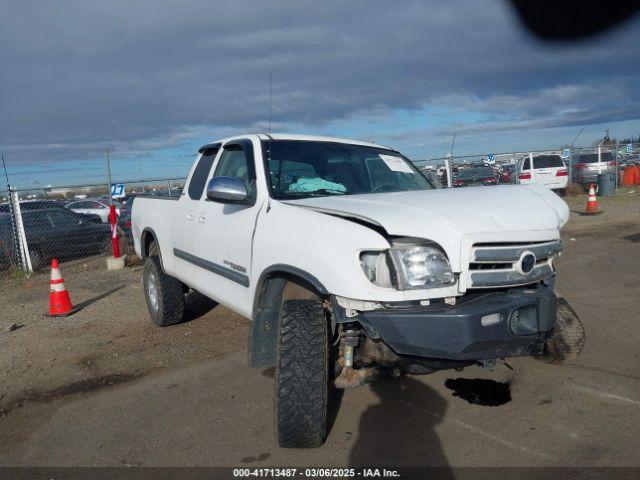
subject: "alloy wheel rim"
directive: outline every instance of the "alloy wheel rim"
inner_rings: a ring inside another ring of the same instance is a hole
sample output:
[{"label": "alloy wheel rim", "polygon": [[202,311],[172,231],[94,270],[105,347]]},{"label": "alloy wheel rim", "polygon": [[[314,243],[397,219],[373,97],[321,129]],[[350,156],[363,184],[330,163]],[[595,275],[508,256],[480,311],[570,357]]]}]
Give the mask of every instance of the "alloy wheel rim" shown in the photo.
[{"label": "alloy wheel rim", "polygon": [[149,275],[147,282],[147,289],[150,303],[154,311],[158,311],[158,294],[155,275],[153,273]]}]

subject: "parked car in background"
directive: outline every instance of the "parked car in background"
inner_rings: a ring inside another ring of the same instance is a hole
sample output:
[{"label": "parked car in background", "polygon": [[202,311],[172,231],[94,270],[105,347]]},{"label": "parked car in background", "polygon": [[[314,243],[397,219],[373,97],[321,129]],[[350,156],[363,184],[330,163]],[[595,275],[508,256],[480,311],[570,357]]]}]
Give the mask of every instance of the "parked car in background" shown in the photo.
[{"label": "parked car in background", "polygon": [[[109,219],[109,206],[108,201],[93,199],[82,199],[84,200],[75,201],[67,204],[65,207],[77,213],[98,215],[101,219],[103,223],[108,223]],[[116,205],[116,214],[120,216],[120,209]]]},{"label": "parked car in background", "polygon": [[531,157],[525,157],[520,160],[517,165],[517,178],[516,182],[520,184],[538,184],[554,190],[566,188],[568,181],[568,172],[567,167],[563,159],[559,155],[551,154],[544,154]]},{"label": "parked car in background", "polygon": [[[65,205],[62,202],[54,200],[20,200],[20,207],[21,211],[34,210],[49,208],[61,208]],[[10,213],[10,207],[9,203],[0,204],[0,213]]]},{"label": "parked car in background", "polygon": [[[54,208],[64,208],[67,202],[60,200],[20,200],[20,208],[22,212],[26,211],[47,209]],[[95,223],[102,223],[102,218],[98,215],[86,213],[79,213],[87,221]],[[8,203],[0,204],[0,213],[10,213],[10,207]]]},{"label": "parked car in background", "polygon": [[121,231],[128,245],[133,245],[133,238],[131,228],[131,215],[134,199],[135,201],[135,196],[130,196],[132,197],[127,197],[121,205],[120,210],[120,214],[118,218],[118,224]]},{"label": "parked car in background", "polygon": [[513,183],[515,169],[515,165],[511,164],[501,165],[499,176],[499,183]]},{"label": "parked car in background", "polygon": [[457,177],[453,183],[453,187],[482,186],[497,185],[497,180],[491,167],[480,167],[478,168],[469,168],[460,170]]},{"label": "parked car in background", "polygon": [[598,174],[612,173],[616,172],[617,162],[612,152],[602,152],[599,159],[597,153],[580,154],[574,157],[573,162],[573,175],[575,183],[586,185],[592,183],[597,184]]},{"label": "parked car in background", "polygon": [[[111,248],[110,227],[101,223],[95,223],[83,216],[67,209],[55,206],[39,209],[21,208],[23,223],[33,269],[36,270],[44,266],[53,258],[68,259],[106,252]],[[13,230],[10,215],[0,212],[0,253],[5,260],[0,263],[6,267],[9,263],[9,257],[13,243]]]}]

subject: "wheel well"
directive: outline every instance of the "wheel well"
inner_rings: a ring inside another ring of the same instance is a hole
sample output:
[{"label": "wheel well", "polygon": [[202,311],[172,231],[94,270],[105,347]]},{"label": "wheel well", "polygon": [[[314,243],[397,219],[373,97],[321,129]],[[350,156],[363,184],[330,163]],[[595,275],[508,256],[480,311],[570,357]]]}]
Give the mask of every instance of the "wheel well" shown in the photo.
[{"label": "wheel well", "polygon": [[142,234],[142,258],[143,260],[149,255],[152,244],[157,243],[154,233],[146,229]]},{"label": "wheel well", "polygon": [[248,349],[250,366],[266,368],[275,366],[279,319],[282,303],[287,300],[298,299],[316,299],[323,300],[327,294],[318,291],[313,285],[304,279],[287,272],[271,272],[261,279],[256,289]]}]

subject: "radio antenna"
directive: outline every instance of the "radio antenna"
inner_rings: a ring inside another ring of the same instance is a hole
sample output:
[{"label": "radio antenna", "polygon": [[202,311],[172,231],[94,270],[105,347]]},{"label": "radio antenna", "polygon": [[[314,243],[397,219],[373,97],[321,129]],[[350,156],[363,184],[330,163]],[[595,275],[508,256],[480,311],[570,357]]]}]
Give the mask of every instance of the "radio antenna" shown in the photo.
[{"label": "radio antenna", "polygon": [[9,189],[10,185],[9,179],[8,175],[5,161],[4,154],[1,155],[4,172],[7,183],[7,186]]},{"label": "radio antenna", "polygon": [[271,134],[271,125],[272,105],[272,73],[270,73],[269,76],[269,99],[268,120],[268,133]]}]

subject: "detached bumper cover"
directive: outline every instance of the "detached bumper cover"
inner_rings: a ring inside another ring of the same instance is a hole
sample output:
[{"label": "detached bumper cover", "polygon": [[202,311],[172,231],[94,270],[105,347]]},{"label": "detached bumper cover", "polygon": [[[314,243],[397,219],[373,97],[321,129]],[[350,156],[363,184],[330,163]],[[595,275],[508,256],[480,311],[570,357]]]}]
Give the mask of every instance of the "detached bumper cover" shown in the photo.
[{"label": "detached bumper cover", "polygon": [[[357,318],[370,332],[377,333],[397,354],[453,360],[477,360],[503,358],[535,354],[541,351],[545,340],[551,336],[556,321],[556,297],[553,291],[554,278],[552,276],[536,288],[519,288],[501,292],[486,293],[461,300],[457,305],[434,305],[416,308],[379,310],[360,313]],[[514,335],[508,323],[514,311],[524,307],[535,307],[537,315],[532,332],[525,335]],[[481,317],[497,313],[502,316],[498,323],[487,326],[481,325]]]}]

